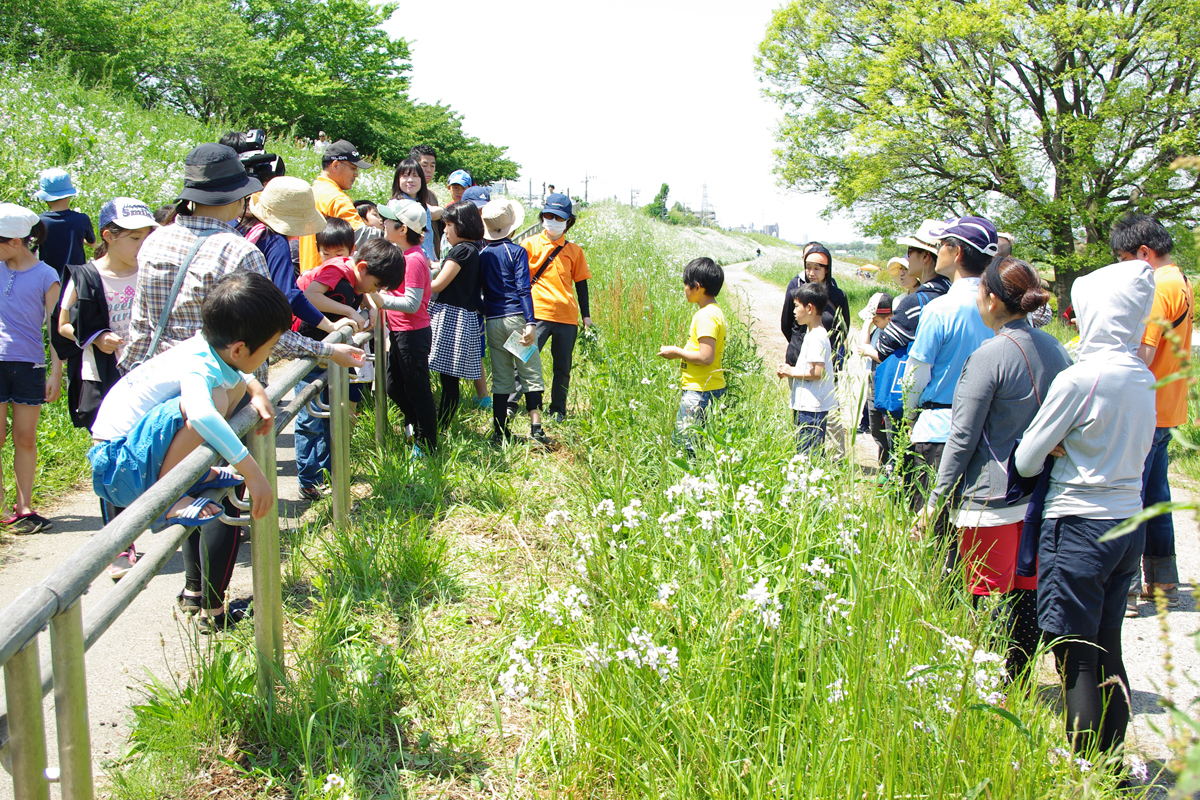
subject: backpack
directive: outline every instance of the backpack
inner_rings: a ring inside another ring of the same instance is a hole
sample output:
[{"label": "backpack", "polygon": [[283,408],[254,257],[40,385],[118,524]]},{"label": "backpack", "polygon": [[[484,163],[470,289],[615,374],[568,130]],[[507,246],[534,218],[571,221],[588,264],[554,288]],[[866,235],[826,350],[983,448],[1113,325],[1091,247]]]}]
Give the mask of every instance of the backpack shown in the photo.
[{"label": "backpack", "polygon": [[[876,408],[885,411],[894,416],[902,415],[904,408],[904,389],[902,384],[911,344],[910,343],[894,351],[876,367],[874,380],[875,394],[874,402]],[[928,294],[923,292],[916,294],[922,310],[928,301]]]}]

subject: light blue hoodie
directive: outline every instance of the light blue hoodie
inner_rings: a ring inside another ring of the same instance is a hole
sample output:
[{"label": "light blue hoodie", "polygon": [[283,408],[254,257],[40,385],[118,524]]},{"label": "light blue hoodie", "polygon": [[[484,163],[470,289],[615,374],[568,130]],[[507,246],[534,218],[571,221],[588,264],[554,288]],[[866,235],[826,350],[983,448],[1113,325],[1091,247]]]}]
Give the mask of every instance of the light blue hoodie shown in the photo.
[{"label": "light blue hoodie", "polygon": [[1156,422],[1154,376],[1136,353],[1151,311],[1155,288],[1153,269],[1143,260],[1116,263],[1076,280],[1071,291],[1080,337],[1077,362],[1056,375],[1044,402],[1016,449],[1015,465],[1022,476],[1038,475],[1048,452],[1061,442],[1067,454],[1054,462],[1045,510],[1045,518],[1076,516],[1095,519],[1125,519],[1140,512],[1143,464],[1151,446]]}]

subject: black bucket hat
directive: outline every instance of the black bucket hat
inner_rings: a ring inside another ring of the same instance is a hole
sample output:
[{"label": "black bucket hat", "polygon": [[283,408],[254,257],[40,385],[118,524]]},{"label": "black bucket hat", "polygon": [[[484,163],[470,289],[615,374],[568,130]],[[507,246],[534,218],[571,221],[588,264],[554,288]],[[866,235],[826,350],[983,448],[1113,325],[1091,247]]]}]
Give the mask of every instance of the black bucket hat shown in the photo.
[{"label": "black bucket hat", "polygon": [[247,173],[238,153],[232,148],[221,144],[202,144],[191,151],[185,160],[184,187],[178,198],[206,205],[224,205],[261,191],[263,187],[260,181]]}]

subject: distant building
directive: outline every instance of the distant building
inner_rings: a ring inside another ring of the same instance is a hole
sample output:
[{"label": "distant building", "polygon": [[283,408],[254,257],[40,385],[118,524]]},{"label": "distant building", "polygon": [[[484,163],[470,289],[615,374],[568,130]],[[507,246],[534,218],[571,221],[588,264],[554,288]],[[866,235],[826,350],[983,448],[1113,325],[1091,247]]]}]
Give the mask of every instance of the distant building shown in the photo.
[{"label": "distant building", "polygon": [[779,238],[779,228],[778,224],[765,224],[763,227],[762,232],[767,235]]}]

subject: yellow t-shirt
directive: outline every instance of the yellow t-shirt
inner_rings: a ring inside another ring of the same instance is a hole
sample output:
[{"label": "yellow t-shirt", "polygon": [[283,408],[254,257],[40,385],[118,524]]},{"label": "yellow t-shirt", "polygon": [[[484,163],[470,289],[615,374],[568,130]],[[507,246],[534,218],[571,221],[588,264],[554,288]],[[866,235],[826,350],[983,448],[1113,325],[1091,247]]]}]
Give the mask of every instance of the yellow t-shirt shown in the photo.
[{"label": "yellow t-shirt", "polygon": [[691,321],[685,350],[696,352],[700,349],[699,339],[710,336],[715,342],[715,351],[713,363],[707,366],[692,364],[683,361],[681,388],[687,391],[712,391],[726,387],[722,366],[722,359],[727,330],[727,325],[723,312],[714,302],[697,311]]},{"label": "yellow t-shirt", "polygon": [[578,245],[561,238],[554,242],[545,231],[538,235],[525,240],[520,244],[528,252],[531,279],[536,275],[542,264],[560,244],[564,246],[536,283],[532,285],[531,291],[536,320],[576,325],[579,321],[579,310],[575,293],[575,283],[590,278],[591,274],[584,253]]},{"label": "yellow t-shirt", "polygon": [[[1187,368],[1191,348],[1193,296],[1192,290],[1179,268],[1173,265],[1156,269],[1154,274],[1156,287],[1151,314],[1141,343],[1157,348],[1149,368],[1155,377],[1160,380]],[[1188,422],[1188,380],[1173,380],[1156,390],[1157,427],[1178,427]],[[1172,331],[1178,339],[1178,344],[1165,336]],[[1180,326],[1172,328],[1172,324],[1180,318]]]},{"label": "yellow t-shirt", "polygon": [[[364,225],[349,196],[335,183],[322,173],[313,182],[312,187],[317,210],[325,216],[340,218],[348,222],[356,230]],[[315,236],[303,236],[299,240],[300,269],[302,273],[320,266],[321,260],[317,249]]]}]

